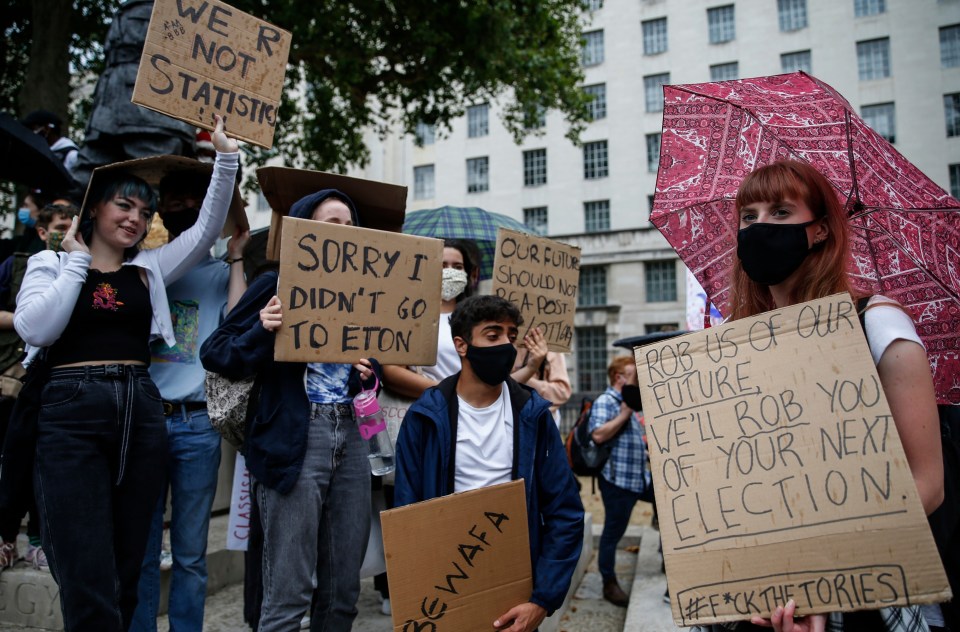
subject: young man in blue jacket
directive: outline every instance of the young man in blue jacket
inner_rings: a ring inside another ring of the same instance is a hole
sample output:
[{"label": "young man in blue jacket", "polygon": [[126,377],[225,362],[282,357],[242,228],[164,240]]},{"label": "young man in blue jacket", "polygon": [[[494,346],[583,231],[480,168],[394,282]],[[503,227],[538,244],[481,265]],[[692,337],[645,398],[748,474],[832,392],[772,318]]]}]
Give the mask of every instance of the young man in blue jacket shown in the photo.
[{"label": "young man in blue jacket", "polygon": [[517,352],[514,344],[523,321],[518,309],[507,300],[492,296],[474,296],[458,304],[451,317],[451,332],[463,369],[425,392],[410,408],[403,421],[397,443],[396,506],[519,479],[525,480],[531,558],[533,573],[533,591],[528,602],[510,609],[493,622],[494,627],[511,632],[530,632],[562,605],[578,561],[582,547],[584,511],[548,401],[509,377]]}]

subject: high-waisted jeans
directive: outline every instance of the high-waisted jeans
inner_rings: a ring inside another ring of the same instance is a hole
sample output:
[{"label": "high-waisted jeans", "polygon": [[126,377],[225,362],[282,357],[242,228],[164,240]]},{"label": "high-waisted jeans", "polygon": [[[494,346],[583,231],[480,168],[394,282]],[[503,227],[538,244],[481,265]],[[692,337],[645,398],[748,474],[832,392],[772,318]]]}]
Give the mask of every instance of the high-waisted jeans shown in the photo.
[{"label": "high-waisted jeans", "polygon": [[318,589],[311,620],[311,632],[348,632],[357,614],[356,604],[360,590],[360,572],[370,530],[371,512],[368,448],[360,434],[350,404],[312,404],[305,457],[299,477],[291,491],[284,495],[262,485],[257,486],[264,535],[263,558],[263,601],[259,632],[286,632],[297,630],[301,618],[310,607],[314,584]]},{"label": "high-waisted jeans", "polygon": [[53,370],[41,396],[34,478],[36,499],[41,521],[42,545],[59,588],[65,631],[125,632],[129,627],[137,602],[137,586],[153,513],[161,491],[166,464],[166,434],[160,394],[144,366],[107,365]]}]

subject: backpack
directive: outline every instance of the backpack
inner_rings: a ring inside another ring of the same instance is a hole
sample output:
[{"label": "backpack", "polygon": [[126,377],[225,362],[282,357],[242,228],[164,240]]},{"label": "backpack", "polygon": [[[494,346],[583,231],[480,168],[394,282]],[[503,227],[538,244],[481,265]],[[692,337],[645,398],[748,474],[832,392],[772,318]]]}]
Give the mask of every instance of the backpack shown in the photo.
[{"label": "backpack", "polygon": [[602,444],[596,444],[592,439],[589,427],[589,421],[593,400],[589,398],[583,398],[579,415],[577,420],[567,437],[566,448],[569,463],[574,473],[578,476],[598,476],[602,470],[611,453],[614,441],[608,441]]}]

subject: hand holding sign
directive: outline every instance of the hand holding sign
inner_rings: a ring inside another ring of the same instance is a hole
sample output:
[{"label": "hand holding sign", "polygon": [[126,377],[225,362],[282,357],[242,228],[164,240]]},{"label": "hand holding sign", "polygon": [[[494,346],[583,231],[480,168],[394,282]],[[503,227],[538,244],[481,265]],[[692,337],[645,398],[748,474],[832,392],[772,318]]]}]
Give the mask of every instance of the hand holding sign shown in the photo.
[{"label": "hand holding sign", "polygon": [[218,114],[214,114],[215,128],[212,137],[212,141],[216,150],[221,153],[234,153],[239,151],[239,145],[236,140],[227,136],[225,132],[225,120]]}]

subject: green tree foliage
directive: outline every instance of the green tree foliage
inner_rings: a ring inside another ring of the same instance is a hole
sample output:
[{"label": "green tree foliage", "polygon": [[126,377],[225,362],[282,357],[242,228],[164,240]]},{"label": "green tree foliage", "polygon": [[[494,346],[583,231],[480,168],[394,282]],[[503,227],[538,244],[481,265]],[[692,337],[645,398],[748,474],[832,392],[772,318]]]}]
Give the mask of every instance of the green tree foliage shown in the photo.
[{"label": "green tree foliage", "polygon": [[[560,111],[566,120],[568,137],[575,141],[588,119],[580,63],[582,21],[584,17],[582,0],[314,0],[233,0],[230,4],[293,32],[292,46],[274,150],[251,149],[255,163],[279,154],[287,165],[336,170],[365,162],[368,157],[363,135],[366,129],[382,134],[395,126],[412,133],[419,121],[445,128],[471,104],[486,101],[500,103],[505,126],[518,141],[535,127],[533,123],[544,108]],[[117,3],[106,0],[72,0],[75,18],[72,25],[83,30],[72,37],[74,78],[102,62],[102,41],[109,15]],[[7,5],[3,20],[8,36],[6,46],[15,52],[22,68],[15,68],[9,51],[0,62],[1,106],[7,108],[23,82],[22,67],[35,29],[30,27],[30,0],[3,0]],[[66,83],[71,77],[55,76],[47,79]]]}]

